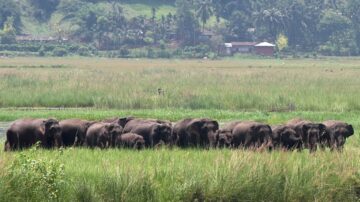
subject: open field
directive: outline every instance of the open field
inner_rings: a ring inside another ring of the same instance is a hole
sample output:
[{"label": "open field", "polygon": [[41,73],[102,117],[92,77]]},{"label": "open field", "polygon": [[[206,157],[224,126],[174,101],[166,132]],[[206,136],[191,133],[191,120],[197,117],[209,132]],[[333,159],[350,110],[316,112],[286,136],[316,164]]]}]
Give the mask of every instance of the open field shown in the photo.
[{"label": "open field", "polygon": [[[360,110],[360,81],[359,77],[360,73],[359,59],[298,60],[254,59],[207,61],[203,60],[139,60],[88,58],[14,58],[14,59],[0,59],[0,107],[86,107],[128,109],[144,109],[167,108],[241,110],[252,111],[328,111],[339,112]],[[164,94],[158,95],[159,87],[163,90]]]},{"label": "open field", "polygon": [[[18,118],[27,117],[54,117],[58,119],[76,118],[99,120],[110,117],[131,115],[137,117],[165,119],[175,121],[190,117],[207,117],[215,119],[222,123],[233,120],[254,120],[272,124],[281,124],[292,118],[299,117],[319,122],[331,119],[343,120],[354,125],[355,133],[346,144],[344,152],[340,153],[327,151],[310,154],[306,151],[300,152],[256,152],[236,150],[197,150],[163,149],[142,151],[73,149],[59,150],[33,150],[5,153],[0,146],[0,201],[360,201],[360,58],[338,58],[298,60],[256,59],[226,59],[217,61],[201,60],[137,60],[90,58],[0,58],[0,108],[0,141],[2,146],[1,127]],[[158,88],[164,90],[164,94],[158,95]]]}]

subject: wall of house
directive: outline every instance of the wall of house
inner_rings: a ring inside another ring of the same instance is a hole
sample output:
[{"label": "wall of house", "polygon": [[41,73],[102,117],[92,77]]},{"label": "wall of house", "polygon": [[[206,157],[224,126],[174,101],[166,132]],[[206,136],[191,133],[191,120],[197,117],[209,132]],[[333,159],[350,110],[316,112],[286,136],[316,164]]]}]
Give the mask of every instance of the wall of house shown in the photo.
[{"label": "wall of house", "polygon": [[272,47],[255,47],[255,50],[256,54],[267,56],[273,56],[274,54],[274,48]]}]

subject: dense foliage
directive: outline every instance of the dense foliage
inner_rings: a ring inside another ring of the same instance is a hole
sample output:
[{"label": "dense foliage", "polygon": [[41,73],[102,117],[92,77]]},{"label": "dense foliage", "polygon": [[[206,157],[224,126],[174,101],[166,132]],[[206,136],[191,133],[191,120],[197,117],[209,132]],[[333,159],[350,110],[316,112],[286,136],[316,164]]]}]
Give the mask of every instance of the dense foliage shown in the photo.
[{"label": "dense foliage", "polygon": [[[288,51],[317,52],[327,55],[358,55],[360,44],[360,2],[356,0],[275,0],[268,1],[262,0],[199,0],[153,1],[149,2],[140,0],[134,3],[151,5],[151,15],[131,15],[124,10],[124,4],[130,1],[108,0],[50,0],[45,2],[38,0],[30,0],[31,12],[34,19],[40,22],[49,20],[54,12],[61,16],[60,25],[66,23],[71,25],[63,32],[57,32],[58,37],[67,37],[73,41],[90,44],[100,50],[118,50],[147,47],[163,50],[168,47],[178,47],[182,49],[187,46],[207,45],[212,51],[217,52],[218,45],[223,42],[236,41],[269,41],[275,43],[279,36],[288,39]],[[5,30],[5,23],[10,16],[17,33],[21,33],[22,21],[22,11],[14,0],[0,0],[0,27]],[[158,6],[164,4],[174,8],[170,13],[158,13]],[[211,32],[211,37],[205,34]],[[129,54],[119,54],[125,56]]]}]

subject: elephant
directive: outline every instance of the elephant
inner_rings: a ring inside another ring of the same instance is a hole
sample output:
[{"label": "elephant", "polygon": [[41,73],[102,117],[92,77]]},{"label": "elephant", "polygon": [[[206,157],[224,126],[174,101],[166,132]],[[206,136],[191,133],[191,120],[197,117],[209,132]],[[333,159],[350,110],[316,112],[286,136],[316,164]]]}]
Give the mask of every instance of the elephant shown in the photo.
[{"label": "elephant", "polygon": [[229,123],[223,126],[221,129],[217,130],[216,135],[216,140],[218,149],[219,148],[231,148],[232,146],[233,137],[232,132],[233,128],[239,123],[242,121],[235,121],[230,123]]},{"label": "elephant", "polygon": [[270,148],[272,147],[272,139],[271,141],[272,130],[270,126],[268,125],[252,121],[242,121],[244,122],[240,122],[235,125],[232,131],[233,139],[233,146],[236,148],[261,148],[261,147]]},{"label": "elephant", "polygon": [[14,150],[26,148],[30,147],[36,143],[36,142],[40,142],[40,146],[45,148],[60,147],[62,146],[61,132],[61,128],[58,121],[55,119],[49,118],[51,119],[22,119],[18,120],[11,124],[11,125],[7,131],[6,134],[5,150]]},{"label": "elephant", "polygon": [[206,118],[195,118],[197,119],[187,118],[189,119],[184,119],[178,122],[174,125],[173,132],[172,136],[175,141],[176,145],[183,148],[190,147],[204,147],[202,148],[215,147],[216,145],[216,132],[219,128],[218,122],[214,120]]},{"label": "elephant", "polygon": [[88,129],[86,133],[85,143],[86,145],[87,146],[91,148],[98,147],[102,149],[110,147],[115,147],[115,141],[117,137],[118,136],[122,134],[123,128],[119,125],[116,123],[110,123],[96,122],[98,123],[93,123]]},{"label": "elephant", "polygon": [[317,146],[320,142],[320,140],[325,133],[325,129],[326,129],[325,125],[324,125],[320,123],[314,123],[306,120],[298,119],[293,119],[286,124],[297,132],[297,134],[301,135],[302,139],[302,147],[308,148],[310,152],[314,152],[317,150]]},{"label": "elephant", "polygon": [[61,135],[64,147],[73,146],[82,146],[84,143],[87,130],[94,122],[84,120],[76,119],[67,119],[69,120],[64,120],[59,122],[62,131]]},{"label": "elephant", "polygon": [[170,142],[170,139],[172,128],[168,121],[163,121],[151,119],[147,120],[148,119],[135,119],[130,121],[125,125],[125,127],[123,133],[135,133],[142,136],[144,138],[146,147],[153,147],[162,143],[166,144]]},{"label": "elephant", "polygon": [[145,142],[144,138],[140,135],[133,133],[127,133],[117,136],[116,141],[116,143],[115,143],[117,147],[132,148],[137,149],[139,150],[144,148],[145,146]]},{"label": "elephant", "polygon": [[302,137],[292,128],[286,125],[281,125],[277,126],[273,126],[272,129],[272,134],[271,136],[274,148],[280,148],[288,150],[299,149],[301,150],[302,142]]},{"label": "elephant", "polygon": [[348,138],[354,134],[354,130],[352,125],[346,123],[341,121],[331,120],[323,122],[323,123],[326,127],[326,131],[324,136],[322,137],[321,142],[321,148],[324,150],[325,146],[330,147],[331,150],[336,150],[334,149],[341,151],[343,148],[347,138]]}]

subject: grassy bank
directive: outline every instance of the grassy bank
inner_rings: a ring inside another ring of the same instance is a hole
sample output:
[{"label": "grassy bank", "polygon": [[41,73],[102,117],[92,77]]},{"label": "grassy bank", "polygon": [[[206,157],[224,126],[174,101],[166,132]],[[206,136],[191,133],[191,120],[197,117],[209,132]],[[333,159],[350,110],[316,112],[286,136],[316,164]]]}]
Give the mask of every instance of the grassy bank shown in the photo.
[{"label": "grassy bank", "polygon": [[[58,201],[355,201],[359,200],[360,174],[360,154],[358,149],[348,148],[342,153],[321,152],[311,155],[306,152],[301,153],[267,152],[258,153],[245,151],[215,150],[206,151],[194,150],[150,150],[138,152],[127,150],[105,150],[69,149],[64,151],[59,156],[59,151],[27,151],[24,156],[17,153],[2,154],[1,170],[11,169],[11,172],[0,172],[0,201],[7,201],[30,201],[47,200],[51,197]],[[24,162],[31,161],[34,168],[24,169]],[[43,177],[47,179],[36,183],[31,181]],[[39,168],[44,168],[38,170],[36,176],[31,172]],[[51,192],[44,191],[43,188],[51,190]],[[23,177],[29,175],[33,176],[28,178]]]},{"label": "grassy bank", "polygon": [[[66,59],[50,58],[17,58],[13,59],[1,59],[0,64],[0,107],[85,107],[131,109],[173,108],[200,109],[248,110],[273,111],[329,111],[340,112],[354,110],[360,110],[360,96],[358,75],[360,74],[359,59],[298,60],[252,59],[224,60],[218,61],[178,60],[134,60],[87,58],[70,58]],[[158,90],[161,89],[160,96]]]}]

